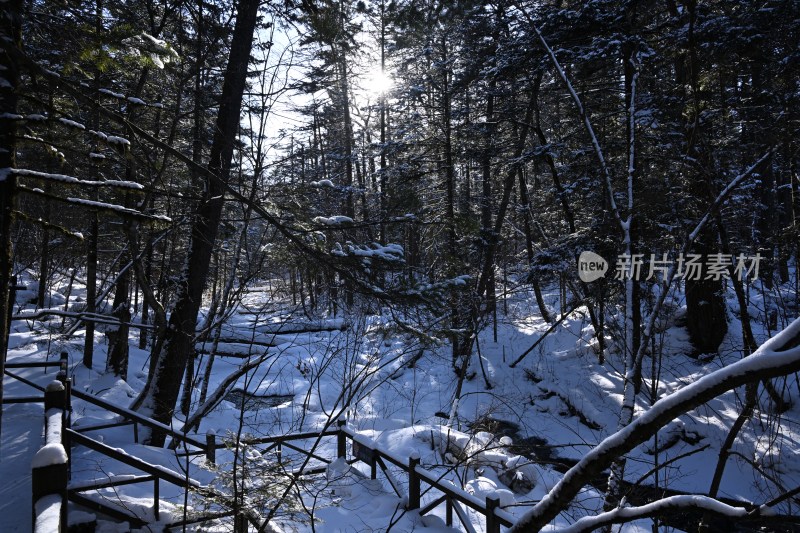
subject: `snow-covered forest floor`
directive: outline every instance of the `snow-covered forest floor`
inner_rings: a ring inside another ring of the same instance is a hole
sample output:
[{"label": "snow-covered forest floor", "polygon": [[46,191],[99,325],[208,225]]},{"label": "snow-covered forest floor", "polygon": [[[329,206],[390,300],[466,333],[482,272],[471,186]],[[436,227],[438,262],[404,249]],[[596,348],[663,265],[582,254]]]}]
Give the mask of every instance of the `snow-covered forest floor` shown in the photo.
[{"label": "snow-covered forest floor", "polygon": [[[452,427],[446,427],[456,387],[449,344],[423,344],[419,338],[390,328],[391,316],[378,314],[309,319],[287,302],[277,301],[269,284],[252,287],[226,325],[208,386],[210,395],[246,358],[264,357],[264,362],[236,382],[233,393],[201,421],[198,434],[267,436],[321,430],[345,415],[348,425],[399,458],[419,454],[422,466],[481,498],[498,489],[504,509],[518,516],[546,494],[566,469],[617,428],[622,396],[621,357],[613,341],[615,324],[610,324],[605,364],[599,364],[589,319],[578,309],[515,367],[509,366],[550,327],[538,317],[531,294],[519,293],[500,303],[495,341],[491,322],[481,332],[476,347],[483,369],[474,357]],[[309,515],[315,517],[314,531],[446,531],[443,505],[424,516],[406,511],[381,472],[377,481],[369,481],[369,467],[359,462],[354,465],[366,478],[335,461],[326,474],[304,480],[275,522],[285,531],[312,531]],[[721,445],[741,408],[741,393],[728,393],[673,421],[652,439],[629,454],[626,480],[644,487],[630,496],[632,502],[670,491],[707,494]],[[770,414],[764,392],[755,415],[737,440],[718,497],[762,503],[800,484],[800,383],[796,375],[775,381],[777,389],[795,402],[783,415]],[[10,338],[9,362],[55,359],[66,349],[74,388],[127,408],[145,384],[149,351],[137,349],[138,329],[132,331],[128,382],[104,372],[107,341],[98,331],[93,370],[81,365],[82,333],[67,339],[60,336],[62,317],[45,321],[14,321]],[[15,404],[4,407],[0,469],[0,521],[5,532],[30,530],[30,458],[41,445],[42,413],[40,404]],[[650,397],[660,398],[741,357],[741,331],[735,315],[729,315],[729,331],[717,357],[694,359],[681,319],[682,295],[675,293],[671,316],[655,339],[662,357],[645,360],[645,386],[656,390],[639,395],[639,409],[647,409]],[[89,432],[91,436],[146,461],[188,476],[202,483],[218,483],[235,458],[231,449],[217,452],[217,470],[209,469],[202,455],[192,457],[190,465],[173,451],[135,444],[132,425]],[[73,448],[72,484],[133,474],[128,467],[82,447]],[[94,497],[117,501],[139,516],[153,520],[153,485],[147,482],[100,490]],[[204,509],[203,501],[163,482],[160,488],[161,524]],[[556,523],[563,527],[581,517],[603,511],[603,478],[582,492]],[[269,467],[275,455],[245,454],[247,468],[273,489],[282,486],[280,471]],[[96,424],[115,415],[75,398],[72,416],[74,426]],[[759,342],[766,340],[762,297],[753,289],[750,303]],[[36,281],[26,277],[27,290],[17,293],[17,314],[30,309]],[[43,385],[54,379],[55,370],[18,369],[22,377]],[[5,378],[5,396],[28,396],[33,391],[16,380]],[[314,453],[330,459],[336,458],[336,438],[325,438]],[[53,286],[49,306],[64,309],[63,287]],[[98,531],[117,531],[125,528],[99,516]],[[297,467],[301,458],[286,449],[283,468]],[[230,524],[202,524],[196,531],[230,531]],[[626,531],[651,530],[650,519],[626,525]],[[330,331],[280,333],[309,326],[330,326]],[[778,512],[796,515],[797,504],[790,499]],[[484,528],[483,517],[468,513],[477,532]],[[548,305],[558,310],[557,291],[545,294]],[[72,286],[72,301],[81,302],[83,286]],[[70,522],[84,521],[86,515],[73,510]],[[208,360],[205,354],[198,361],[199,376]],[[423,505],[434,497],[433,490],[422,497]],[[396,472],[397,482],[406,484],[406,476]],[[738,308],[732,293],[729,309]]]}]

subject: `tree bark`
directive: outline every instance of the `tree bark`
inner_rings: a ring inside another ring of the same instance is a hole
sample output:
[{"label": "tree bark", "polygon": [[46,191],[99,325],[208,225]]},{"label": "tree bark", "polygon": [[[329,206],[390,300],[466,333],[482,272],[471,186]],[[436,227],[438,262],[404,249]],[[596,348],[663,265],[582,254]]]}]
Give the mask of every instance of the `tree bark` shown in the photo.
[{"label": "tree bark", "polygon": [[[198,207],[192,226],[192,238],[187,264],[179,287],[178,298],[158,354],[149,398],[144,399],[143,408],[151,410],[155,419],[166,424],[171,424],[181,382],[190,352],[193,348],[197,319],[222,212],[225,188],[229,180],[235,139],[238,132],[243,93],[246,84],[248,65],[259,5],[259,0],[239,0],[237,7],[237,17],[232,40],[230,57],[225,72],[219,109],[209,159],[209,169],[214,177],[209,176],[204,196]],[[154,430],[149,439],[151,445],[162,446],[166,436],[162,433]]]},{"label": "tree bark", "polygon": [[[0,83],[0,379],[4,374],[8,343],[9,327],[13,304],[10,298],[11,294],[10,285],[12,280],[13,262],[11,231],[14,220],[15,197],[17,192],[17,177],[9,171],[15,167],[16,139],[16,125],[14,119],[8,118],[16,114],[17,104],[17,89],[19,85],[19,71],[17,63],[10,52],[0,47],[0,79],[6,83]],[[22,44],[21,21],[22,0],[10,0],[4,4],[0,12],[0,46],[21,49]],[[2,378],[0,380],[0,402],[3,396]],[[0,428],[2,420],[0,412]]]},{"label": "tree bark", "polygon": [[[110,329],[106,334],[108,338],[108,353],[106,367],[106,371],[111,371],[116,375],[127,381],[129,346],[129,325],[131,317],[128,294],[130,283],[130,269],[126,269],[118,278],[116,283],[112,314],[120,321],[120,325],[116,330]],[[122,265],[128,264],[123,255]]]}]

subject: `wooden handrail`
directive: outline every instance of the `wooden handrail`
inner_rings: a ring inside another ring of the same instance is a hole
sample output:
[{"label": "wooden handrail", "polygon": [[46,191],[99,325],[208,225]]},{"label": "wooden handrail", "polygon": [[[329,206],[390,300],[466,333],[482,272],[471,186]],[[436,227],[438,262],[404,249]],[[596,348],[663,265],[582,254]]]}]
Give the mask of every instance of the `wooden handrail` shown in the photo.
[{"label": "wooden handrail", "polygon": [[165,467],[148,463],[126,453],[118,448],[114,448],[105,444],[85,436],[71,429],[66,429],[65,432],[72,443],[79,444],[96,451],[111,458],[142,471],[155,477],[183,488],[202,488],[201,484],[193,479],[182,476],[175,472]]},{"label": "wooden handrail", "polygon": [[103,408],[148,427],[162,431],[173,438],[204,450],[206,449],[206,443],[175,430],[169,426],[147,417],[137,412],[127,408],[113,404],[89,394],[73,389],[71,394],[77,398],[88,402]]},{"label": "wooden handrail", "polygon": [[[515,517],[506,511],[498,508],[492,510],[488,509],[485,502],[455,485],[443,483],[434,473],[420,466],[414,466],[414,472],[420,480],[442,492],[449,498],[469,507],[487,517],[493,512],[495,518],[500,525],[511,527],[515,522]],[[376,456],[387,460],[405,472],[410,474],[410,465],[403,458],[379,448],[374,441],[356,433],[350,427],[342,426],[341,431],[352,441],[371,449]]]},{"label": "wooden handrail", "polygon": [[319,437],[334,436],[338,434],[338,430],[330,430],[322,433],[314,432],[309,432],[284,435],[251,439],[242,439],[242,443],[250,445],[268,444],[279,443],[296,440],[310,439]]},{"label": "wooden handrail", "polygon": [[38,390],[41,392],[44,392],[45,388],[39,385],[16,374],[9,371],[7,366],[4,371],[5,375],[17,380]]},{"label": "wooden handrail", "polygon": [[[363,447],[367,453],[353,460],[366,460],[372,468],[372,476],[376,476],[376,463],[389,476],[385,468],[384,459],[409,475],[409,503],[413,499],[412,506],[423,514],[444,502],[448,507],[448,518],[453,508],[460,519],[462,512],[458,504],[462,504],[484,515],[489,529],[497,532],[500,525],[511,527],[515,522],[515,516],[498,507],[499,501],[495,498],[483,501],[449,482],[444,482],[435,474],[419,465],[418,457],[409,459],[379,448],[373,440],[355,432],[342,421],[337,430],[300,433],[253,439],[242,439],[243,444],[256,445],[268,444],[272,448],[282,445],[324,462],[329,462],[324,458],[297,446],[287,444],[291,441],[338,436],[337,455],[345,458],[346,450],[342,447],[346,439]],[[156,487],[159,479],[180,487],[198,489],[203,488],[197,481],[179,474],[165,467],[148,463],[117,449],[83,435],[78,431],[65,427],[62,432],[67,441],[84,446],[150,475],[133,478],[123,484],[155,480]],[[205,452],[217,447],[215,437],[209,433],[205,442],[181,433],[166,425],[126,408],[77,390],[73,389],[67,393],[119,415],[133,423],[139,423],[154,429],[159,429],[176,440],[183,441]],[[420,481],[444,494],[422,507],[419,505]],[[6,370],[5,374],[43,392],[44,387]],[[70,493],[97,488],[91,484],[70,487]],[[99,429],[106,425],[84,428],[84,430]],[[226,438],[223,443],[235,442]],[[307,470],[296,475],[309,474]],[[118,425],[118,421],[107,426]],[[315,473],[321,469],[312,469]],[[69,399],[65,397],[68,406]]]}]

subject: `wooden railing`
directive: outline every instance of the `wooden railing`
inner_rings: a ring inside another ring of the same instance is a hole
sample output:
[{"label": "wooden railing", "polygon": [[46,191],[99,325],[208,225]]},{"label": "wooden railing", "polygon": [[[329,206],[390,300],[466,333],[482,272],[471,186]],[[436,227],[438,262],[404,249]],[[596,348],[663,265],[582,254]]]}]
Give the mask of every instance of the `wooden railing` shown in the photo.
[{"label": "wooden railing", "polygon": [[[56,531],[52,525],[57,523],[58,531],[66,531],[66,500],[70,500],[118,519],[127,520],[139,527],[146,525],[146,521],[86,497],[82,492],[137,483],[153,482],[154,518],[159,519],[159,482],[164,481],[188,490],[201,488],[196,482],[171,470],[144,462],[82,434],[90,431],[130,424],[134,425],[134,439],[138,442],[138,425],[158,430],[187,445],[185,454],[205,455],[207,461],[215,463],[217,449],[236,443],[229,438],[219,439],[212,433],[207,434],[205,440],[182,433],[136,412],[73,389],[66,373],[66,352],[59,361],[12,363],[6,365],[5,374],[44,392],[46,442],[34,460],[32,470],[34,531]],[[511,527],[516,519],[500,507],[499,498],[492,493],[482,500],[421,466],[419,456],[402,457],[382,449],[373,441],[349,428],[344,420],[339,420],[337,428],[319,432],[297,433],[270,437],[241,439],[247,445],[264,446],[263,452],[275,451],[279,459],[287,449],[319,462],[300,471],[290,472],[294,476],[305,476],[324,473],[333,459],[305,449],[296,442],[311,439],[336,438],[336,457],[345,459],[349,463],[362,462],[370,466],[370,479],[377,479],[379,469],[396,495],[405,501],[405,508],[425,515],[441,505],[445,505],[445,521],[449,527],[457,520],[466,531],[475,532],[465,510],[469,508],[485,517],[487,533],[499,533],[501,526]],[[122,477],[118,480],[99,480],[68,486],[70,463],[68,458],[71,445],[81,445],[141,471],[144,475]],[[120,420],[88,426],[69,427],[72,396],[121,416]],[[55,380],[45,388],[14,373],[8,369],[59,366],[61,370]],[[406,482],[404,487],[386,465],[391,464],[405,474]],[[42,401],[42,396],[27,398],[8,398],[6,403],[18,403],[22,401]],[[230,511],[185,522],[187,523],[232,515]],[[431,488],[439,493],[422,505],[422,498]]]},{"label": "wooden railing", "polygon": [[[337,458],[343,458],[349,463],[362,462],[370,466],[370,479],[377,479],[379,469],[397,496],[406,502],[405,510],[416,511],[421,515],[429,513],[442,504],[445,506],[445,521],[448,526],[453,526],[455,517],[466,531],[474,533],[474,528],[464,508],[469,508],[485,517],[487,533],[499,533],[501,526],[510,527],[515,523],[515,517],[500,507],[500,499],[492,493],[483,500],[467,492],[421,466],[419,456],[402,457],[382,449],[373,441],[349,428],[344,420],[339,420],[337,428],[322,432],[310,432],[243,440],[247,445],[268,445],[260,451],[264,453],[274,450],[280,458],[286,448],[316,460],[326,466],[314,466],[290,473],[294,476],[305,476],[324,473],[332,460],[293,444],[297,441],[330,437],[336,437]],[[405,472],[407,489],[403,487],[388,468],[387,462]],[[226,438],[218,444],[214,436],[210,434],[208,450],[236,442]],[[422,505],[422,497],[429,491],[423,489],[423,484],[441,493]],[[350,451],[348,455],[348,440]]]},{"label": "wooden railing", "polygon": [[[358,434],[348,427],[345,422],[340,420],[338,453],[340,457],[345,457],[346,440],[350,440],[353,458],[369,465],[371,469],[371,478],[376,480],[378,467],[383,472],[395,493],[401,498],[407,498],[406,510],[418,510],[420,515],[425,515],[440,505],[445,504],[445,520],[448,527],[453,525],[453,514],[467,531],[475,531],[462,506],[472,509],[485,517],[487,533],[499,533],[501,526],[511,527],[515,521],[513,515],[500,508],[500,499],[492,493],[482,500],[447,481],[442,480],[440,476],[420,466],[420,457],[416,455],[406,458],[381,449],[372,441],[366,437]],[[387,467],[387,461],[406,473],[408,491],[404,491]],[[421,501],[423,483],[442,493],[422,506]]]},{"label": "wooden railing", "polygon": [[153,510],[155,521],[160,520],[160,491],[159,482],[163,481],[184,489],[193,490],[202,488],[200,484],[194,480],[162,466],[150,464],[110,446],[81,434],[71,429],[66,429],[65,433],[71,445],[81,445],[145,473],[146,475],[130,477],[126,476],[116,480],[110,479],[88,481],[81,484],[74,484],[69,487],[68,493],[69,499],[88,507],[124,520],[132,520],[138,522],[139,527],[146,525],[147,521],[122,512],[116,513],[107,506],[84,496],[80,493],[87,491],[138,483],[153,482]]},{"label": "wooden railing", "polygon": [[33,531],[37,533],[65,532],[67,528],[67,485],[69,477],[69,458],[65,444],[65,424],[67,417],[67,388],[62,381],[53,381],[44,389],[45,418],[44,416],[45,442],[32,460],[31,468]]}]

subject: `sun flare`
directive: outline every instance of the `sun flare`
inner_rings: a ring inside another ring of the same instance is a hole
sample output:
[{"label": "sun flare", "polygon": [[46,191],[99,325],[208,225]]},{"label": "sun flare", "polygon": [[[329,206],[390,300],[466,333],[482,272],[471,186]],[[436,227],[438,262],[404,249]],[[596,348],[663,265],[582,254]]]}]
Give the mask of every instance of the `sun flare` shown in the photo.
[{"label": "sun flare", "polygon": [[371,95],[380,96],[391,90],[394,84],[393,78],[384,71],[380,70],[376,70],[369,73],[366,78],[365,89],[366,92]]}]

